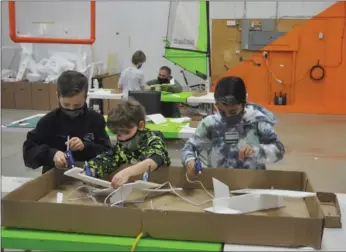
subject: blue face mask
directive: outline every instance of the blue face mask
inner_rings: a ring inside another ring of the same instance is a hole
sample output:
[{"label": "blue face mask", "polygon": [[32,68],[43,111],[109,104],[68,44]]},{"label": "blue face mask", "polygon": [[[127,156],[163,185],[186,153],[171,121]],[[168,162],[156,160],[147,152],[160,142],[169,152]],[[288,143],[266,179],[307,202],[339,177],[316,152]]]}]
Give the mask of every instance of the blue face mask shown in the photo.
[{"label": "blue face mask", "polygon": [[140,69],[142,66],[142,64],[138,64],[137,67],[137,69]]},{"label": "blue face mask", "polygon": [[244,114],[242,113],[244,112],[242,112],[238,114],[226,116],[225,112],[221,111],[219,111],[220,115],[221,115],[222,119],[226,121],[227,125],[232,126],[237,124],[240,123],[241,120]]}]

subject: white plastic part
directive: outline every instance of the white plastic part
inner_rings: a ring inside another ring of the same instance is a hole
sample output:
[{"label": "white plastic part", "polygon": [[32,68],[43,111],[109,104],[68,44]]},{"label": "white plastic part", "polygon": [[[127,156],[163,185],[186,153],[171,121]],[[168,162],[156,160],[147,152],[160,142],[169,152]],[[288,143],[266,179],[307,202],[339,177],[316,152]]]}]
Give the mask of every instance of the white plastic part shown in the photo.
[{"label": "white plastic part", "polygon": [[96,78],[94,79],[93,80],[93,89],[94,89],[98,90],[99,88],[99,82]]},{"label": "white plastic part", "polygon": [[238,190],[234,190],[230,192],[233,194],[251,194],[270,195],[287,197],[292,198],[301,198],[312,197],[316,196],[316,193],[312,192],[296,191],[285,190],[271,189],[242,189]]},{"label": "white plastic part", "polygon": [[61,192],[57,192],[57,197],[56,202],[58,203],[62,203],[63,201],[63,193]]},{"label": "white plastic part", "polygon": [[106,188],[111,188],[111,183],[108,181],[103,180],[85,175],[83,172],[84,170],[81,168],[75,167],[71,169],[64,172],[64,175],[75,178],[84,182]]},{"label": "white plastic part", "polygon": [[[87,183],[99,186],[106,188],[111,188],[111,184],[109,181],[103,180],[85,175],[83,172],[84,171],[83,169],[78,167],[73,167],[75,168],[70,169],[65,172],[64,171],[64,175],[75,178],[84,182]],[[162,185],[160,184],[149,182],[139,180],[132,183],[128,183],[123,185],[122,187],[129,187],[140,190],[143,189],[147,189],[156,188]]]}]

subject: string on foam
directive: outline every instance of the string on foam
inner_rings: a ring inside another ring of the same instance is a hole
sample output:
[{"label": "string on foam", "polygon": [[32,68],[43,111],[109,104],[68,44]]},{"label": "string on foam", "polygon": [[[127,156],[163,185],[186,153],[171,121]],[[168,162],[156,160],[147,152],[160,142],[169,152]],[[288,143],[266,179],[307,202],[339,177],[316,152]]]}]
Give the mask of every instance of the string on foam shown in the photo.
[{"label": "string on foam", "polygon": [[[193,181],[189,179],[187,174],[185,174],[186,179],[188,183],[195,184],[199,184],[206,193],[211,199],[206,200],[202,202],[198,203],[184,197],[177,192],[177,189],[172,186],[170,182],[166,182],[157,187],[152,189],[153,190],[148,190],[148,191],[144,197],[140,200],[127,200],[122,198],[123,195],[121,190],[120,196],[121,194],[121,198],[119,202],[115,202],[111,204],[108,203],[109,199],[122,188],[120,187],[114,190],[109,194],[108,194],[104,200],[103,204],[107,206],[114,207],[123,207],[125,202],[128,203],[141,203],[145,202],[145,201],[150,194],[156,190],[159,190],[164,187],[167,186],[170,188],[169,192],[172,193],[181,199],[190,204],[196,206],[200,206],[206,204],[210,202],[215,198],[205,187],[201,181],[197,180],[193,180]],[[71,199],[68,200],[77,200],[85,198],[90,198],[95,204],[99,204],[94,196],[95,194],[96,193],[92,192],[92,187],[87,185],[83,185],[75,189],[75,190],[79,190],[85,187],[88,191],[86,197],[83,197]],[[154,209],[152,199],[150,202],[151,209]],[[162,192],[160,191],[156,191],[157,192]]]}]

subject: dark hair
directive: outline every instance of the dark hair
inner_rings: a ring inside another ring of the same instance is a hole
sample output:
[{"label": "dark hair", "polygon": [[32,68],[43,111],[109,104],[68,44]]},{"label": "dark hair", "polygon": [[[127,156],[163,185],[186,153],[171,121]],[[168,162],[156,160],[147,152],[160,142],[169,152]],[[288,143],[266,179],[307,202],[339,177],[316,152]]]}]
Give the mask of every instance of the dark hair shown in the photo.
[{"label": "dark hair", "polygon": [[135,52],[132,56],[132,63],[135,65],[137,65],[145,62],[146,60],[146,56],[143,51],[138,50],[138,51]]},{"label": "dark hair", "polygon": [[111,111],[108,115],[107,123],[107,127],[114,133],[116,133],[121,129],[129,129],[139,125],[140,121],[145,121],[146,111],[145,113],[145,108],[137,101],[130,97],[128,101],[124,101],[117,105],[117,107],[113,108]]},{"label": "dark hair", "polygon": [[240,77],[233,76],[229,76],[221,79],[217,82],[217,85],[215,91],[214,96],[216,103],[220,103],[230,105],[241,104],[245,105],[246,101],[246,93],[247,95],[246,88],[244,82]]},{"label": "dark hair", "polygon": [[162,70],[166,71],[170,76],[171,74],[171,69],[167,66],[163,66],[160,68],[160,72]]},{"label": "dark hair", "polygon": [[69,71],[64,71],[59,77],[57,81],[57,90],[58,96],[65,97],[71,97],[76,95],[84,91],[87,96],[88,88],[88,80],[85,75],[81,73],[76,71],[68,70]]}]

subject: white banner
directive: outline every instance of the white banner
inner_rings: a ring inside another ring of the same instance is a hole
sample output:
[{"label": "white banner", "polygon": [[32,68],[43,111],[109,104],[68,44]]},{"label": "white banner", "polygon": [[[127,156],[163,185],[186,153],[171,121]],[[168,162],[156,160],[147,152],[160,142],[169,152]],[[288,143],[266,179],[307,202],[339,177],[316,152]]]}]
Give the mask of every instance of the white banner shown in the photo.
[{"label": "white banner", "polygon": [[169,47],[192,50],[197,50],[197,43],[199,34],[200,16],[200,1],[174,1],[170,3],[170,8],[168,24],[167,38],[169,43],[168,46]]}]

